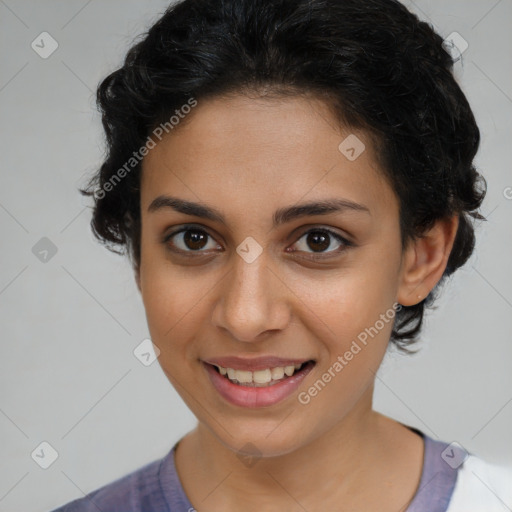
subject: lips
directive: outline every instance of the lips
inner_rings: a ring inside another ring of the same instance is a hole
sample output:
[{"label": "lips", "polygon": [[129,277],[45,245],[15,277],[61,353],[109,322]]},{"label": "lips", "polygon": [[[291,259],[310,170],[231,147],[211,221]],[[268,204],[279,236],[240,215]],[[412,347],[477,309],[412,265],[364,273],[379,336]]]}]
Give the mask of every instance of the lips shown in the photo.
[{"label": "lips", "polygon": [[211,382],[218,393],[230,403],[238,406],[251,408],[266,407],[276,404],[291,395],[299,386],[302,381],[313,368],[315,364],[314,360],[300,359],[287,359],[275,357],[264,357],[249,359],[234,357],[219,358],[209,359],[203,363]]}]

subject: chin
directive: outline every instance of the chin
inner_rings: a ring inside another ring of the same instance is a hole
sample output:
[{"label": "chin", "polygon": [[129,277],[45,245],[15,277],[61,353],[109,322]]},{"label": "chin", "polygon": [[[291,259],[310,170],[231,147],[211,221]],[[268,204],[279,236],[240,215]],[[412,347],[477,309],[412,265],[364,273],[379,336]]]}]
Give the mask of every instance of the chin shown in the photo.
[{"label": "chin", "polygon": [[293,452],[308,444],[308,441],[305,430],[295,421],[291,421],[286,426],[287,420],[285,419],[281,425],[280,421],[269,424],[267,421],[265,426],[260,423],[249,422],[245,423],[239,422],[238,425],[231,425],[228,433],[217,425],[208,427],[222,445],[234,452],[239,458],[247,457],[262,458],[283,456]]}]

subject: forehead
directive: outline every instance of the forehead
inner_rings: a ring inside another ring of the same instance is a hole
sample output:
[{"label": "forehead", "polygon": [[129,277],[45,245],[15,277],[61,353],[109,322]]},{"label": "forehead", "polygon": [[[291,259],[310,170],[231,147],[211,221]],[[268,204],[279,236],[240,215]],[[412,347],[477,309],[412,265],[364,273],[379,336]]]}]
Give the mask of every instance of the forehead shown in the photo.
[{"label": "forehead", "polygon": [[366,205],[376,214],[396,205],[396,198],[378,165],[373,145],[367,134],[341,126],[327,104],[318,99],[305,97],[251,98],[242,95],[201,100],[183,123],[164,136],[143,160],[141,187],[141,207],[144,212],[157,195],[166,194],[215,205],[236,215],[241,212],[262,215],[267,206],[277,208],[285,204],[336,197],[341,197]]}]

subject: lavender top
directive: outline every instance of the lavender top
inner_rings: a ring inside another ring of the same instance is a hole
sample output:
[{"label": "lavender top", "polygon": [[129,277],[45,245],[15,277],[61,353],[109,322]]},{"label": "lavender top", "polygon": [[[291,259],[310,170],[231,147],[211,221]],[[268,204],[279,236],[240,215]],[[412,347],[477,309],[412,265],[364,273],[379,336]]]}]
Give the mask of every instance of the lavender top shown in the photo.
[{"label": "lavender top", "polygon": [[[176,471],[174,456],[179,440],[163,458],[152,462],[88,494],[84,497],[70,502],[51,512],[196,512],[185,493]],[[440,455],[446,448],[448,455],[453,455],[453,449],[449,449],[447,443],[434,440],[416,429],[412,429],[423,437],[425,446],[422,474],[418,489],[406,512],[446,512],[455,486],[458,470],[451,467]]]}]

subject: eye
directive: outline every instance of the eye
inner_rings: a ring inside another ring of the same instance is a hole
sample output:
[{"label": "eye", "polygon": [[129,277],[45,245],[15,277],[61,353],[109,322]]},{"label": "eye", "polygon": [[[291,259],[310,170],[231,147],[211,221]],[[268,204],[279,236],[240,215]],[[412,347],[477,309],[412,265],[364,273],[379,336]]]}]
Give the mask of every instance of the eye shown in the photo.
[{"label": "eye", "polygon": [[200,253],[208,250],[215,249],[220,247],[217,243],[210,242],[212,246],[208,247],[208,239],[214,240],[206,231],[200,228],[192,226],[186,226],[165,236],[162,242],[167,245],[169,249],[175,252]]},{"label": "eye", "polygon": [[[320,259],[341,253],[353,244],[349,241],[337,233],[325,228],[314,228],[304,233],[294,245],[299,247],[287,252],[305,252],[309,254],[308,258],[313,259]],[[186,253],[193,256],[208,252],[209,250],[222,249],[222,247],[214,241],[212,236],[202,228],[188,225],[165,236],[162,242],[172,251],[178,253]],[[312,252],[307,251],[308,248],[312,248]]]},{"label": "eye", "polygon": [[[313,259],[325,257],[324,255],[329,256],[343,252],[348,247],[352,246],[353,244],[337,233],[333,231],[323,228],[314,228],[303,234],[299,240],[294,245],[299,247],[299,251],[307,252],[308,247],[314,250],[308,254],[311,254]],[[289,252],[296,252],[295,249]],[[327,250],[330,246],[332,250]],[[332,248],[334,244],[334,250]]]}]

